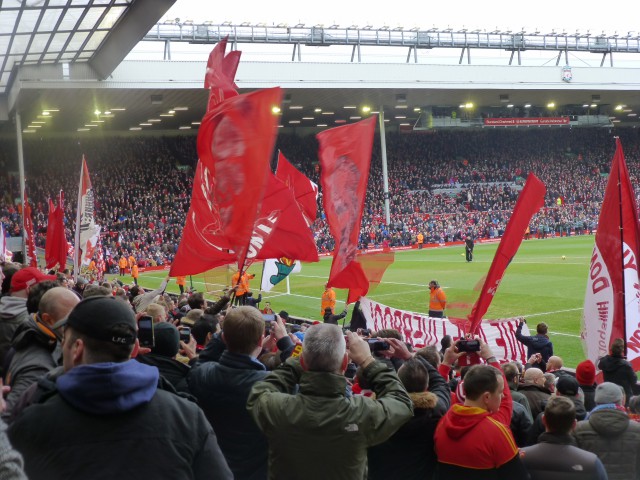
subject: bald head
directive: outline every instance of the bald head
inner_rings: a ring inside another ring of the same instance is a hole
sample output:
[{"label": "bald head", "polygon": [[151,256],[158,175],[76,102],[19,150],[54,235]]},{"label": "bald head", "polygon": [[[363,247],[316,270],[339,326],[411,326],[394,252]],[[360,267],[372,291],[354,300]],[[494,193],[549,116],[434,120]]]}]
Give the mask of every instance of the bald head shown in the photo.
[{"label": "bald head", "polygon": [[563,360],[558,356],[550,356],[547,362],[547,371],[559,369],[563,367]]},{"label": "bald head", "polygon": [[68,289],[63,287],[56,287],[47,291],[40,300],[38,311],[43,322],[49,325],[52,325],[67,315],[80,300],[75,293]]},{"label": "bald head", "polygon": [[535,368],[530,368],[525,371],[524,377],[524,381],[542,386],[544,385],[544,374],[541,369]]}]

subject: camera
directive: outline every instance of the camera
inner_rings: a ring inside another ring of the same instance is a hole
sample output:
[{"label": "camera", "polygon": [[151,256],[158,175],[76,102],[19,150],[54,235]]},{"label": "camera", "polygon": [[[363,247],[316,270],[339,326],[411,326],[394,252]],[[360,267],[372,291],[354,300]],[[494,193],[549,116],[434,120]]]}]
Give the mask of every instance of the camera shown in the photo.
[{"label": "camera", "polygon": [[478,352],[480,349],[480,344],[479,340],[458,340],[456,346],[459,352],[464,352],[469,353]]},{"label": "camera", "polygon": [[377,338],[372,338],[368,339],[364,339],[368,344],[370,349],[372,352],[385,351],[390,349],[390,345],[388,342],[381,340]]},{"label": "camera", "polygon": [[138,339],[141,346],[151,348],[155,346],[155,341],[153,323],[153,317],[146,315],[141,317],[138,321]]},{"label": "camera", "polygon": [[180,330],[180,341],[188,344],[190,342],[191,336],[191,329],[188,327],[182,327]]},{"label": "camera", "polygon": [[262,315],[265,322],[272,322],[276,320],[276,315],[274,314],[267,314],[263,313]]}]

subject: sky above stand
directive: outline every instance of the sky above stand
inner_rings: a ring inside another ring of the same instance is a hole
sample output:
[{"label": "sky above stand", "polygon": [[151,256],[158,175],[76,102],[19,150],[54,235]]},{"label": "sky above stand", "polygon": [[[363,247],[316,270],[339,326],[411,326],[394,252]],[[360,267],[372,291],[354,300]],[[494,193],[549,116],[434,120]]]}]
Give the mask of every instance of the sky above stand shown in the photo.
[{"label": "sky above stand", "polygon": [[640,3],[636,0],[618,0],[609,4],[570,0],[539,0],[527,2],[492,0],[484,2],[476,0],[439,1],[420,1],[408,0],[396,3],[385,0],[322,0],[318,1],[280,0],[269,2],[262,0],[253,0],[218,2],[198,0],[178,0],[162,20],[179,18],[197,23],[207,21],[218,23],[229,21],[235,24],[244,22],[273,24],[284,23],[291,25],[302,23],[308,26],[322,24],[326,27],[336,24],[345,27],[352,25],[395,28],[401,26],[407,29],[418,27],[424,30],[434,27],[438,28],[502,30],[550,33],[554,30],[559,33],[575,34],[577,29],[583,35],[589,30],[592,35],[605,34],[626,36],[630,31],[634,37],[640,33]]}]

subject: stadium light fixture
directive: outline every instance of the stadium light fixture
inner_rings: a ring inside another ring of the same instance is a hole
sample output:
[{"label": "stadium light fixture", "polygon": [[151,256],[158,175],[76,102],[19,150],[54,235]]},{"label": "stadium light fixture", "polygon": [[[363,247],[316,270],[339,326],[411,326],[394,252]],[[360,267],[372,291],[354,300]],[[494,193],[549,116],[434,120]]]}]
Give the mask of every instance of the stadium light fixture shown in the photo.
[{"label": "stadium light fixture", "polygon": [[471,102],[469,102],[465,104],[465,107],[468,109],[472,109],[474,106],[475,105]]},{"label": "stadium light fixture", "polygon": [[549,109],[555,108],[555,103],[553,102],[551,102],[547,104],[547,108],[551,108]]},{"label": "stadium light fixture", "polygon": [[111,115],[112,113],[111,111],[107,110],[104,112],[104,115]]},{"label": "stadium light fixture", "polygon": [[354,109],[358,108],[354,105],[346,105],[342,107],[345,109]]},{"label": "stadium light fixture", "polygon": [[395,119],[405,119],[408,117],[404,116],[395,116]]},{"label": "stadium light fixture", "polygon": [[179,126],[178,130],[185,130],[193,128],[189,125],[185,125],[187,126]]},{"label": "stadium light fixture", "polygon": [[89,124],[85,124],[85,127],[96,127],[99,125],[91,123]]},{"label": "stadium light fixture", "polygon": [[299,110],[303,109],[303,106],[299,105],[293,105],[288,108],[291,110]]},{"label": "stadium light fixture", "polygon": [[637,115],[637,113],[630,113],[626,116],[631,117],[636,117]]},{"label": "stadium light fixture", "polygon": [[77,131],[79,132],[90,131],[90,128],[78,128]]},{"label": "stadium light fixture", "polygon": [[597,104],[591,104],[590,107],[592,108],[596,108],[597,106]]},{"label": "stadium light fixture", "polygon": [[25,129],[24,128],[23,133],[34,133],[37,131],[35,130],[29,129]]},{"label": "stadium light fixture", "polygon": [[352,116],[351,115],[350,120],[359,120],[363,117],[359,116]]},{"label": "stadium light fixture", "polygon": [[327,124],[317,124],[317,127],[327,127]]},{"label": "stadium light fixture", "polygon": [[138,124],[141,126],[152,126],[152,123],[143,122],[143,123]]},{"label": "stadium light fixture", "polygon": [[323,111],[322,110],[321,108],[315,108],[314,111],[315,113],[319,113]]},{"label": "stadium light fixture", "polygon": [[292,124],[299,124],[302,122],[299,120],[289,120],[289,122],[287,123]]},{"label": "stadium light fixture", "polygon": [[302,120],[313,120],[316,118],[314,117],[302,117]]},{"label": "stadium light fixture", "polygon": [[61,111],[58,109],[54,109],[50,108],[48,109],[44,109],[44,111],[53,112],[57,112]]},{"label": "stadium light fixture", "polygon": [[509,104],[508,103],[507,108],[512,108],[515,106],[513,104]]},{"label": "stadium light fixture", "polygon": [[421,110],[421,108],[420,107],[416,107],[412,110],[414,110],[414,112],[420,112]]},{"label": "stadium light fixture", "polygon": [[363,106],[362,108],[362,112],[364,113],[368,113],[371,112],[371,108],[368,106]]},{"label": "stadium light fixture", "polygon": [[173,110],[176,111],[187,111],[188,109],[188,107],[186,106],[182,107],[174,107]]},{"label": "stadium light fixture", "polygon": [[275,114],[279,114],[281,111],[280,107],[276,106],[272,107],[272,113]]},{"label": "stadium light fixture", "polygon": [[129,130],[132,131],[137,131],[142,130],[142,127],[130,127]]},{"label": "stadium light fixture", "polygon": [[50,112],[48,111],[44,111],[43,110],[42,115],[46,117],[46,116],[50,116]]},{"label": "stadium light fixture", "polygon": [[167,113],[171,114],[171,115],[175,114],[175,110],[171,109],[173,110],[169,110]]},{"label": "stadium light fixture", "polygon": [[323,112],[320,114],[325,115],[334,115],[334,112],[332,111],[325,111],[327,112]]},{"label": "stadium light fixture", "polygon": [[588,108],[589,106],[589,104],[583,104],[583,108]]},{"label": "stadium light fixture", "polygon": [[42,128],[42,125],[31,125],[33,124],[29,125],[28,126],[29,129],[38,128]]},{"label": "stadium light fixture", "polygon": [[525,103],[524,108],[531,108],[531,104],[526,104]]},{"label": "stadium light fixture", "polygon": [[465,108],[465,104],[461,104],[460,103],[459,108],[464,109]]},{"label": "stadium light fixture", "polygon": [[101,114],[102,112],[100,110],[96,109],[94,112],[95,115],[97,116]]},{"label": "stadium light fixture", "polygon": [[190,123],[193,125],[199,125],[202,123],[198,121],[195,121]]},{"label": "stadium light fixture", "polygon": [[617,105],[615,108],[616,111],[620,111],[625,107],[622,105]]}]

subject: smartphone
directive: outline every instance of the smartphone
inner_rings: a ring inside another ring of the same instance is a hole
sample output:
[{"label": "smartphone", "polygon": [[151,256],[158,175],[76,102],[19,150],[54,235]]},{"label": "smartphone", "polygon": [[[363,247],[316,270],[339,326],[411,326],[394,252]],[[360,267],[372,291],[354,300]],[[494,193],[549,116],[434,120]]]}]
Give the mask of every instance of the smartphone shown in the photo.
[{"label": "smartphone", "polygon": [[153,317],[146,315],[141,317],[138,321],[138,339],[141,346],[151,348],[155,346],[155,341],[153,323]]},{"label": "smartphone", "polygon": [[371,338],[369,339],[365,339],[369,346],[371,351],[374,352],[388,350],[390,349],[390,345],[388,342],[381,340],[378,338]]},{"label": "smartphone", "polygon": [[276,320],[276,315],[274,314],[267,314],[263,313],[262,315],[265,322],[272,322]]},{"label": "smartphone", "polygon": [[191,329],[188,327],[182,327],[180,330],[180,341],[181,341],[188,344],[190,342],[191,336]]}]

